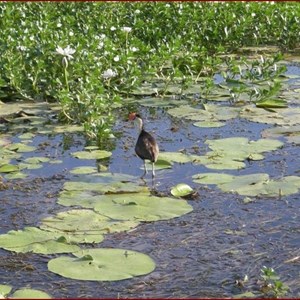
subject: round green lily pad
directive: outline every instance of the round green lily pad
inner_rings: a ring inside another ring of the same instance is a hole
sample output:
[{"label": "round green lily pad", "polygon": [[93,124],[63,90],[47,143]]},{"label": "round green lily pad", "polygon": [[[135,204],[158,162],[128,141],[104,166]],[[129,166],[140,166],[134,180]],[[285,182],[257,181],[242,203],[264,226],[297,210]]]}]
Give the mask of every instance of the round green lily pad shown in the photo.
[{"label": "round green lily pad", "polygon": [[[48,217],[42,220],[42,224],[40,227],[46,230],[53,231],[62,232],[67,232],[75,237],[79,236],[83,237],[81,242],[88,243],[99,242],[103,240],[102,234],[109,233],[124,231],[131,229],[138,226],[139,222],[129,221],[123,221],[113,220],[92,210],[88,209],[74,209],[72,210],[66,211],[58,213],[57,215],[52,217]],[[79,238],[76,242],[80,242]]]},{"label": "round green lily pad", "polygon": [[107,198],[94,205],[94,210],[100,213],[113,219],[126,220],[149,221],[165,220],[174,218],[188,213],[193,210],[192,206],[188,204],[186,200],[181,200],[165,197],[158,197],[146,195],[143,193],[139,194],[134,194],[129,197]]},{"label": "round green lily pad", "polygon": [[92,151],[80,151],[72,153],[72,157],[73,156],[79,159],[101,159],[109,157],[113,154],[112,153],[108,151],[102,150],[96,150]]},{"label": "round green lily pad", "polygon": [[10,292],[12,290],[12,286],[8,285],[6,285],[0,284],[0,299],[4,299]]},{"label": "round green lily pad", "polygon": [[155,263],[148,255],[130,250],[106,248],[104,249],[92,249],[84,250],[73,253],[76,257],[72,257],[64,256],[53,259],[48,262],[48,267],[49,271],[68,278],[80,280],[105,281],[115,281],[127,279],[147,274],[151,272],[155,269]]},{"label": "round green lily pad", "polygon": [[44,254],[61,253],[73,252],[80,249],[77,245],[71,244],[67,242],[67,234],[58,233],[45,231],[35,227],[27,227],[22,230],[12,230],[5,234],[0,235],[0,247],[10,251],[26,253],[27,252],[31,252]]},{"label": "round green lily pad", "polygon": [[44,292],[39,290],[29,289],[24,289],[26,288],[18,290],[16,292],[12,294],[9,298],[22,299],[51,299],[51,296]]},{"label": "round green lily pad", "polygon": [[9,164],[4,164],[6,165],[2,165],[0,168],[0,173],[8,173],[15,172],[19,170],[19,167],[15,165]]}]

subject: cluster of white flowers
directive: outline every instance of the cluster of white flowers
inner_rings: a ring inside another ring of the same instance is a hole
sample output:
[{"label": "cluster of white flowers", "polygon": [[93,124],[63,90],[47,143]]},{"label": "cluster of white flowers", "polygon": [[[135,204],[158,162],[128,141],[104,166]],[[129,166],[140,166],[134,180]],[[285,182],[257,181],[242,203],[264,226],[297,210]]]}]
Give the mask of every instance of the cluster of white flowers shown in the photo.
[{"label": "cluster of white flowers", "polygon": [[117,72],[116,72],[111,69],[107,69],[107,70],[103,72],[102,77],[105,79],[109,79],[115,77],[117,74]]},{"label": "cluster of white flowers", "polygon": [[18,49],[16,50],[25,51],[29,49],[25,46],[19,45],[16,47]]}]

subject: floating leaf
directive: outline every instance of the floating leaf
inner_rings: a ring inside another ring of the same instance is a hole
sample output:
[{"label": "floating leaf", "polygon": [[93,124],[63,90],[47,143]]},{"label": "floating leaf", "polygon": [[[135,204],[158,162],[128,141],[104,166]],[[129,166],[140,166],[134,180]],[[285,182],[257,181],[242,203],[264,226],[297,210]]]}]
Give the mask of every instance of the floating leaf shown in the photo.
[{"label": "floating leaf", "polygon": [[168,161],[166,162],[173,163],[171,162],[183,163],[192,162],[194,158],[189,155],[183,153],[177,152],[161,152],[159,155],[161,160]]},{"label": "floating leaf", "polygon": [[296,145],[300,144],[300,125],[293,125],[295,126],[290,126],[278,127],[280,126],[265,129],[262,133],[262,136],[266,138],[270,137],[273,138],[277,138],[282,136],[286,138],[288,142],[298,144]]},{"label": "floating leaf", "polygon": [[28,132],[23,134],[22,134],[18,136],[20,139],[31,139],[36,136],[35,134]]},{"label": "floating leaf", "polygon": [[131,175],[126,174],[122,173],[114,173],[104,172],[100,172],[98,173],[94,173],[88,176],[84,176],[82,179],[84,182],[85,178],[87,181],[99,182],[103,183],[122,182],[124,183],[133,181],[136,183],[137,178]]},{"label": "floating leaf", "polygon": [[18,152],[30,152],[35,150],[37,148],[33,146],[29,146],[25,144],[19,143],[13,143],[15,144],[11,144],[7,146],[6,145],[6,149]]},{"label": "floating leaf", "polygon": [[127,193],[134,192],[132,193],[139,192],[144,192],[148,190],[148,188],[143,186],[139,186],[137,183],[125,182],[112,182],[108,184],[109,183],[81,182],[65,182],[64,187],[65,190],[82,191],[93,191],[101,193],[121,193],[119,192]]},{"label": "floating leaf", "polygon": [[201,121],[193,123],[194,126],[204,128],[209,128],[213,127],[214,128],[221,127],[226,125],[226,123],[217,121]]},{"label": "floating leaf", "polygon": [[12,115],[18,113],[21,109],[20,105],[15,103],[5,103],[7,104],[1,103],[0,108],[0,116],[7,116]]},{"label": "floating leaf", "polygon": [[137,101],[140,105],[148,107],[169,107],[181,105],[186,104],[189,102],[185,100],[180,100],[172,99],[165,97],[163,98],[144,98]]},{"label": "floating leaf", "polygon": [[238,294],[233,296],[234,299],[249,298],[253,298],[258,296],[256,295],[251,292],[246,292],[244,293]]},{"label": "floating leaf", "polygon": [[225,121],[237,117],[239,113],[240,109],[234,107],[217,105],[213,104],[205,104],[202,109],[192,107],[188,105],[184,105],[174,108],[168,110],[168,113],[174,117],[180,118],[184,118],[190,120],[206,122],[212,122]]},{"label": "floating leaf", "polygon": [[20,289],[13,293],[9,298],[18,299],[51,299],[51,296],[44,292],[39,290],[29,289]]},{"label": "floating leaf", "polygon": [[171,194],[176,197],[182,197],[187,196],[193,193],[194,192],[192,188],[188,185],[183,183],[179,183],[181,184],[178,184],[174,187],[171,190]]},{"label": "floating leaf", "polygon": [[49,163],[54,164],[59,164],[63,162],[62,160],[50,160]]},{"label": "floating leaf", "polygon": [[[159,170],[164,169],[172,168],[172,163],[170,161],[164,160],[159,158],[155,164],[155,170]],[[152,163],[147,161],[146,163],[147,169],[151,169],[152,167]],[[140,168],[144,168],[143,166]]]},{"label": "floating leaf", "polygon": [[264,173],[242,175],[236,176],[227,174],[209,173],[204,173],[202,174],[197,174],[193,176],[195,182],[203,184],[216,184],[222,191],[227,192],[234,192],[246,196],[254,196],[275,197],[279,197],[292,194],[298,193],[300,186],[300,177],[294,176],[289,176],[281,178],[276,180],[270,179],[268,174],[262,174]]},{"label": "floating leaf", "polygon": [[10,179],[23,179],[27,177],[28,177],[28,175],[24,173],[20,172],[14,172],[12,173],[7,174],[6,173],[5,178]]},{"label": "floating leaf", "polygon": [[15,172],[19,170],[19,167],[15,165],[9,164],[4,164],[6,165],[2,165],[0,168],[0,172],[3,173],[8,173]]},{"label": "floating leaf", "polygon": [[287,106],[287,101],[278,99],[268,99],[266,100],[262,100],[255,102],[256,106],[262,108],[286,108]]},{"label": "floating leaf", "polygon": [[[135,193],[117,193],[98,195],[93,195],[93,191],[84,191],[78,190],[80,191],[62,191],[59,196],[58,201],[59,204],[66,206],[78,206],[86,208],[93,208],[100,202],[104,200],[111,199],[113,200],[118,199],[133,199],[131,198],[135,196]],[[139,195],[147,195],[149,196],[150,194],[148,190],[144,191],[146,192],[140,192]]]},{"label": "floating leaf", "polygon": [[257,141],[248,141],[248,139],[243,137],[232,137],[234,138],[229,138],[214,140],[208,140],[204,142],[210,146],[208,147],[214,151],[209,152],[204,156],[194,157],[196,163],[204,164],[207,168],[216,169],[240,169],[245,167],[244,161],[247,159],[252,160],[258,160],[263,159],[262,153],[268,151],[274,150],[282,146],[284,144],[278,140],[268,139],[261,139]]},{"label": "floating leaf", "polygon": [[23,161],[29,164],[36,164],[48,162],[50,159],[46,157],[31,157],[27,158]]},{"label": "floating leaf", "polygon": [[95,173],[97,172],[97,168],[96,167],[86,166],[80,166],[82,167],[77,167],[72,169],[71,171],[70,169],[70,173],[75,174],[88,174]]},{"label": "floating leaf", "polygon": [[[62,234],[55,233],[42,230],[38,228],[32,227],[27,227],[22,230],[12,230],[5,234],[0,235],[0,247],[10,251],[19,252],[30,252],[46,254],[74,252],[80,249],[78,246],[56,240],[61,237]],[[68,237],[67,233],[65,236]]]},{"label": "floating leaf", "polygon": [[204,184],[215,184],[217,185],[227,183],[232,181],[234,177],[233,175],[218,173],[204,173],[202,174],[197,174],[193,176],[192,177],[194,182]]},{"label": "floating leaf", "polygon": [[300,125],[299,113],[300,115],[300,107],[292,107],[276,109],[272,109],[272,111],[268,111],[264,109],[256,107],[250,105],[243,108],[240,113],[240,117],[245,118],[251,121],[261,123],[281,125]]},{"label": "floating leaf", "polygon": [[38,169],[43,167],[43,165],[41,164],[25,163],[21,163],[20,162],[19,167],[21,170],[24,169]]},{"label": "floating leaf", "polygon": [[121,197],[111,198],[105,199],[94,205],[94,210],[100,213],[113,219],[126,220],[149,221],[165,220],[181,216],[190,212],[193,210],[192,206],[188,204],[185,200],[179,200],[166,197],[156,197],[143,194],[135,194],[130,197]]},{"label": "floating leaf", "polygon": [[100,148],[97,146],[91,145],[93,146],[87,146],[83,148],[86,150],[96,150]]},{"label": "floating leaf", "polygon": [[72,155],[73,156],[80,159],[101,159],[109,157],[113,154],[112,153],[108,151],[102,150],[96,150],[92,151],[83,151],[73,152]]},{"label": "floating leaf", "polygon": [[126,222],[113,220],[105,216],[88,209],[74,209],[72,210],[66,211],[58,213],[56,216],[45,218],[42,220],[42,224],[40,227],[43,229],[54,231],[68,232],[74,236],[79,236],[83,237],[81,241],[76,241],[85,243],[92,242],[99,242],[97,237],[103,234],[124,231],[126,231],[135,227],[140,223],[126,220]]},{"label": "floating leaf", "polygon": [[12,289],[12,288],[10,285],[6,285],[0,284],[0,299],[2,299],[6,298],[6,297],[10,292]]},{"label": "floating leaf", "polygon": [[[96,249],[84,250],[73,253],[76,257],[75,258],[64,256],[53,259],[48,262],[48,270],[64,277],[79,280],[108,281],[114,281],[128,279],[138,276],[147,274],[151,272],[155,269],[155,262],[147,255],[131,250],[106,248],[104,249]],[[87,255],[91,255],[92,260],[81,259]]]}]

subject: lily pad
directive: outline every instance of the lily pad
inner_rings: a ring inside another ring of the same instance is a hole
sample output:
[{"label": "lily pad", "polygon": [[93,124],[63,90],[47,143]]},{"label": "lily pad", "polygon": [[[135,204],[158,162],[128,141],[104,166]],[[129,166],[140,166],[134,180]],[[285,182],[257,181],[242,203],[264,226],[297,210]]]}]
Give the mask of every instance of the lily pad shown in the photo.
[{"label": "lily pad", "polygon": [[11,144],[5,147],[7,149],[12,151],[21,152],[31,152],[35,150],[36,148],[37,147],[27,145],[22,143],[15,143]]},{"label": "lily pad", "polygon": [[96,167],[86,166],[80,166],[82,167],[77,167],[72,169],[71,171],[70,169],[70,173],[75,174],[88,174],[95,173],[97,172],[97,168]]},{"label": "lily pad", "polygon": [[9,298],[16,299],[51,299],[51,296],[48,294],[42,291],[33,289],[24,289],[26,288],[18,290],[12,294]]},{"label": "lily pad", "polygon": [[63,162],[62,160],[50,160],[49,163],[54,164],[59,164]]},{"label": "lily pad", "polygon": [[204,184],[213,184],[218,185],[230,182],[233,180],[234,176],[232,175],[220,173],[204,173],[200,174],[197,174],[192,177],[194,182]]},{"label": "lily pad", "polygon": [[262,133],[262,136],[266,138],[273,138],[284,137],[288,142],[298,144],[296,145],[300,144],[300,125],[295,125],[293,126],[280,126],[265,129]]},{"label": "lily pad", "polygon": [[0,235],[0,247],[10,251],[27,253],[25,252],[31,252],[44,254],[61,253],[73,252],[81,249],[77,246],[67,242],[67,234],[64,235],[45,231],[35,227],[27,227],[22,230],[12,230],[5,234]]},{"label": "lily pad", "polygon": [[41,164],[25,163],[21,163],[20,162],[19,167],[21,170],[24,169],[38,169],[43,167],[43,165]]},{"label": "lily pad", "polygon": [[105,216],[95,212],[89,209],[74,209],[72,210],[66,211],[58,213],[56,216],[43,219],[42,222],[41,228],[47,230],[61,232],[67,232],[75,237],[78,236],[85,237],[80,241],[76,241],[85,243],[98,241],[97,235],[101,237],[102,234],[117,232],[126,231],[135,227],[139,224],[138,222],[128,221],[116,221],[109,218]]},{"label": "lily pad", "polygon": [[72,133],[83,132],[84,130],[83,126],[79,125],[73,125],[67,124],[69,125],[47,125],[40,128],[39,128],[38,132],[41,134],[45,134],[62,133]]},{"label": "lily pad", "polygon": [[269,99],[265,100],[262,100],[258,101],[255,103],[257,107],[268,108],[286,108],[287,106],[287,101],[279,99]]},{"label": "lily pad", "polygon": [[108,184],[109,183],[89,182],[79,182],[73,181],[75,182],[65,182],[64,187],[63,185],[64,190],[73,191],[92,191],[102,193],[131,193],[144,192],[148,190],[148,188],[144,186],[140,186],[136,183],[128,182],[112,182]]},{"label": "lily pad", "polygon": [[241,293],[233,296],[233,299],[250,298],[255,298],[258,296],[256,295],[251,292],[243,292],[245,293]]},{"label": "lily pad", "polygon": [[0,172],[3,173],[8,173],[15,172],[19,170],[19,167],[15,165],[9,164],[5,164],[0,167]]},{"label": "lily pad", "polygon": [[244,161],[247,159],[252,160],[260,160],[264,158],[262,154],[267,151],[275,150],[283,145],[283,143],[277,140],[269,139],[262,139],[255,141],[248,141],[248,139],[243,137],[232,137],[234,138],[229,138],[214,140],[207,140],[205,143],[209,145],[209,148],[213,150],[209,152],[204,156],[194,157],[195,158],[194,162],[204,164],[207,168],[214,169],[241,169],[245,167]]},{"label": "lily pad", "polygon": [[[132,197],[135,197],[135,193],[113,193],[97,195],[93,194],[93,191],[82,191],[78,190],[80,191],[62,191],[59,196],[58,201],[59,205],[70,206],[79,206],[85,208],[94,208],[100,201],[111,199],[111,200],[120,199],[132,199]],[[137,193],[140,195],[150,196],[150,194],[148,190],[144,192]]]},{"label": "lily pad", "polygon": [[37,164],[41,163],[48,162],[50,159],[46,157],[28,157],[30,158],[26,158],[24,161],[25,163],[32,164]]},{"label": "lily pad", "polygon": [[247,119],[254,122],[269,124],[284,125],[300,125],[300,118],[299,120],[300,108],[298,107],[293,107],[283,108],[277,109],[267,110],[249,105],[243,108],[240,113],[240,117]]},{"label": "lily pad", "polygon": [[178,184],[174,187],[171,190],[171,194],[176,197],[184,197],[189,195],[193,193],[194,192],[192,188],[188,185],[183,183],[179,183],[181,184]]},{"label": "lily pad", "polygon": [[2,299],[6,298],[6,297],[10,292],[12,290],[12,286],[8,285],[6,285],[0,284],[0,299]]},{"label": "lily pad", "polygon": [[188,204],[185,200],[179,200],[166,197],[156,197],[143,194],[135,194],[130,197],[123,197],[111,198],[105,199],[94,205],[94,210],[104,215],[113,219],[125,220],[148,221],[166,220],[181,216],[190,212],[193,210],[192,206]]},{"label": "lily pad", "polygon": [[212,122],[225,121],[237,117],[239,113],[240,109],[235,107],[217,105],[213,104],[204,104],[202,108],[195,108],[188,105],[184,105],[174,108],[168,110],[168,113],[174,117],[180,118],[184,118],[190,120],[206,122]]},{"label": "lily pad", "polygon": [[8,174],[7,175],[6,173],[5,178],[10,179],[23,179],[29,176],[27,175],[29,174],[27,174],[20,172],[13,172]]},{"label": "lily pad", "polygon": [[36,135],[30,132],[29,132],[22,134],[18,136],[20,139],[31,139],[36,136]]},{"label": "lily pad", "polygon": [[[172,168],[172,162],[166,160],[160,159],[159,158],[155,164],[155,170],[159,170]],[[148,170],[152,168],[152,163],[151,163],[147,161],[146,164]],[[143,166],[140,168],[144,168]]]},{"label": "lily pad", "polygon": [[205,184],[216,184],[222,191],[227,192],[232,192],[237,193],[241,195],[248,196],[280,197],[293,194],[298,193],[300,186],[300,177],[296,176],[291,176],[283,177],[279,179],[270,179],[268,174],[260,173],[235,176],[234,175],[213,173],[203,173],[201,174],[197,174],[193,176],[194,182]]},{"label": "lily pad", "polygon": [[193,123],[194,126],[204,128],[214,128],[221,127],[226,125],[226,123],[217,121],[201,121]]},{"label": "lily pad", "polygon": [[84,250],[73,253],[76,257],[70,257],[64,256],[53,259],[48,262],[48,267],[49,271],[68,278],[79,280],[106,281],[115,281],[133,278],[133,277],[147,274],[152,272],[155,268],[155,263],[148,255],[130,250],[106,248],[104,249],[92,249]]},{"label": "lily pad", "polygon": [[158,155],[160,155],[160,159],[170,163],[174,162],[179,163],[186,163],[191,162],[193,161],[193,157],[190,156],[190,155],[178,152],[162,152]]},{"label": "lily pad", "polygon": [[96,150],[92,151],[83,151],[73,152],[72,155],[73,156],[80,159],[101,159],[109,157],[113,154],[112,153],[108,151],[102,150]]}]

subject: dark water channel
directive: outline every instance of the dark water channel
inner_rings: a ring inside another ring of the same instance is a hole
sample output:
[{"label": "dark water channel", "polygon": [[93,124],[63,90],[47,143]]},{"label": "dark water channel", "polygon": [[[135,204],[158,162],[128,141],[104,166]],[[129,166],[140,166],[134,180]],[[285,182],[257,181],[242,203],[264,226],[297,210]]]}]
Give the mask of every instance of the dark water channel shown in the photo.
[{"label": "dark water channel", "polygon": [[[1,260],[0,271],[1,284],[11,284],[15,289],[26,287],[42,290],[57,298],[79,297],[78,298],[156,297],[172,298],[229,297],[248,291],[256,291],[259,286],[258,282],[263,266],[274,268],[281,280],[290,287],[288,297],[300,297],[300,276],[299,259],[290,263],[284,262],[300,255],[299,213],[300,209],[299,193],[279,199],[258,197],[248,204],[243,202],[244,196],[228,193],[224,193],[214,186],[201,186],[192,182],[192,175],[209,171],[204,165],[174,164],[172,169],[157,172],[157,176],[154,189],[158,192],[169,195],[170,188],[178,183],[187,183],[198,191],[198,196],[189,201],[194,210],[189,214],[167,221],[142,223],[133,231],[107,235],[99,247],[124,248],[143,252],[151,256],[157,264],[155,271],[148,275],[117,282],[105,282],[77,281],[61,277],[47,270],[47,262],[56,255],[18,254],[0,249]],[[83,137],[77,134],[58,134],[53,136],[39,135],[33,138],[34,144],[39,146],[35,153],[27,153],[24,157],[33,155],[50,156],[63,160],[62,164],[44,164],[43,168],[31,171],[31,175],[28,179],[13,181],[7,190],[0,191],[1,203],[0,213],[1,219],[0,233],[5,233],[12,229],[21,229],[26,226],[37,226],[42,218],[66,209],[56,203],[58,193],[64,183],[72,178],[68,170],[81,165],[96,165],[94,160],[83,161],[73,158],[69,153],[81,150],[86,145]],[[208,149],[204,140],[238,136],[242,136],[254,140],[261,138],[261,131],[271,126],[251,122],[241,119],[228,120],[225,127],[211,129],[197,128],[187,121],[172,119],[164,109],[149,109],[140,107],[140,111],[146,121],[146,129],[155,135],[162,151],[175,151],[183,149],[190,153],[204,155]],[[125,119],[128,113],[121,113],[115,129],[119,137],[115,142],[115,148],[110,159],[104,161],[110,172],[123,173],[138,176],[142,174],[142,162],[135,155],[133,150],[137,135],[135,128]],[[265,154],[265,160],[249,162],[244,170],[226,172],[234,174],[267,173],[273,178],[291,175],[299,175],[300,150],[298,145],[285,143],[283,148]],[[249,279],[242,288],[237,285],[236,281],[245,277],[246,274]],[[146,179],[148,185],[152,186],[150,174]],[[299,68],[293,67],[292,72],[299,72]],[[176,127],[178,131],[171,131]]]}]

